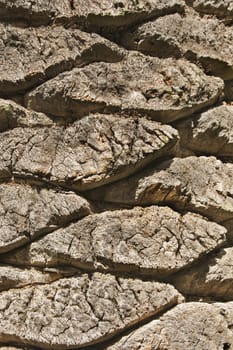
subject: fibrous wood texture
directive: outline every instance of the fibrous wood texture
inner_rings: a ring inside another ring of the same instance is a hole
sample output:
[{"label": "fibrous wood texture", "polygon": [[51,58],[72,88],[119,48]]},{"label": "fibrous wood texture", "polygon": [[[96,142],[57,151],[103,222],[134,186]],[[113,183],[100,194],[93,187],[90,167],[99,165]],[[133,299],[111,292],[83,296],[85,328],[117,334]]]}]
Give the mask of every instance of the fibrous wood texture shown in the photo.
[{"label": "fibrous wood texture", "polygon": [[233,350],[233,51],[233,1],[199,0],[94,0],[0,0],[0,350],[63,350],[70,349],[103,350]]}]

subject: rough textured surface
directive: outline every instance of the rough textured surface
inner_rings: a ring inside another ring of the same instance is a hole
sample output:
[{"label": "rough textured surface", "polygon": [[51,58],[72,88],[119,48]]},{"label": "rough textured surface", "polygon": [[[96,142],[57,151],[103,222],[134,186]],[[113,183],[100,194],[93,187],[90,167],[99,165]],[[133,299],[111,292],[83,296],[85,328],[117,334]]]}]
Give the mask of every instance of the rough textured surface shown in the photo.
[{"label": "rough textured surface", "polygon": [[53,121],[49,117],[42,113],[38,113],[33,111],[28,110],[16,103],[10,100],[0,99],[0,132],[4,131],[18,127],[50,127],[53,125]]},{"label": "rough textured surface", "polygon": [[233,350],[233,272],[233,68],[233,1],[224,0],[0,0],[0,289],[0,350],[64,350],[69,349],[104,350]]},{"label": "rough textured surface", "polygon": [[102,62],[91,64],[83,68],[78,68],[70,72],[61,74],[57,77],[43,84],[28,94],[26,100],[27,106],[35,110],[63,117],[75,115],[81,116],[91,112],[106,111],[110,112],[116,110],[143,112],[149,114],[155,119],[165,122],[172,121],[191,114],[214,103],[219,97],[223,89],[222,81],[217,78],[207,76],[196,66],[184,60],[177,61],[173,59],[161,60],[157,58],[146,57],[138,53],[129,53],[127,57],[120,62],[111,64]]},{"label": "rough textured surface", "polygon": [[14,255],[9,254],[1,260],[15,265],[34,266],[50,266],[69,265],[82,268],[132,272],[140,274],[148,274],[159,277],[173,273],[182,268],[188,266],[221,245],[226,241],[226,230],[221,226],[206,220],[196,214],[188,213],[183,216],[166,207],[158,207],[154,206],[146,208],[137,207],[131,210],[105,212],[101,214],[91,215],[76,223],[47,235],[43,238],[32,243],[28,246],[17,251]]},{"label": "rough textured surface", "polygon": [[78,272],[71,268],[69,269],[49,269],[39,270],[32,268],[26,269],[22,269],[8,265],[0,265],[0,291],[27,286],[27,285],[42,284],[50,283],[59,279],[65,276],[73,275]]},{"label": "rough textured surface", "polygon": [[182,148],[187,148],[199,154],[214,154],[220,157],[227,157],[232,160],[233,154],[233,106],[229,105],[221,105],[203,113],[178,124],[177,128],[178,128],[181,139],[180,143]]},{"label": "rough textured surface", "polygon": [[98,0],[94,1],[90,0],[75,0],[71,2],[71,12],[68,16],[65,14],[62,19],[65,22],[69,22],[74,23],[85,30],[101,32],[107,35],[111,32],[124,29],[137,23],[169,13],[177,12],[183,12],[185,3],[183,0],[165,0],[161,2],[160,0],[151,0],[147,1],[139,0],[125,0],[121,1],[115,0]]},{"label": "rough textured surface", "polygon": [[172,286],[155,282],[144,282],[134,279],[116,278],[112,275],[96,273],[90,276],[86,274],[72,278],[62,279],[49,285],[29,287],[7,291],[0,294],[0,342],[19,341],[48,348],[64,349],[85,346],[113,336],[118,332],[164,310],[182,300],[181,296]]},{"label": "rough textured surface", "polygon": [[67,22],[76,23],[84,29],[101,31],[105,30],[108,32],[114,29],[122,29],[144,20],[157,17],[161,15],[178,11],[183,13],[185,1],[179,0],[150,0],[145,2],[142,0],[125,0],[121,1],[113,0],[80,0],[57,0],[53,1],[45,0],[40,1],[26,0],[0,0],[0,19],[5,21],[20,20],[28,21],[34,25],[43,24],[47,24],[55,19],[59,22]]},{"label": "rough textured surface", "polygon": [[90,198],[101,198],[106,201],[133,204],[141,204],[145,205],[167,203],[171,204],[180,210],[188,210],[200,213],[209,217],[218,222],[224,222],[233,218],[233,193],[232,180],[233,164],[229,163],[225,164],[213,157],[193,157],[179,158],[163,162],[158,166],[111,185],[106,186],[100,190],[94,190],[88,194]]},{"label": "rough textured surface", "polygon": [[127,33],[122,39],[122,43],[128,48],[132,49],[136,49],[147,54],[163,57],[175,56],[180,57],[182,56],[200,63],[205,69],[207,73],[211,73],[227,80],[233,79],[233,47],[232,43],[233,39],[233,32],[231,27],[225,26],[216,19],[212,18],[202,18],[191,11],[185,17],[179,14],[170,15],[159,18],[152,22],[147,22],[138,27],[135,31]]},{"label": "rough textured surface", "polygon": [[0,0],[0,19],[4,21],[26,21],[35,25],[45,24],[49,24],[53,19],[62,14],[69,14],[71,11],[70,4],[70,0],[52,0],[54,1],[46,0],[35,1],[31,0]]},{"label": "rough textured surface", "polygon": [[65,29],[60,26],[54,26],[48,31],[48,27],[32,28],[22,28],[14,27],[10,25],[6,26],[0,24],[0,52],[1,56],[0,67],[0,94],[5,95],[20,92],[38,85],[64,71],[72,69],[73,67],[82,66],[90,62],[102,60],[106,61],[115,62],[121,60],[123,56],[123,50],[121,50],[114,44],[96,34],[89,34],[73,29]]},{"label": "rough textured surface", "polygon": [[233,275],[232,268],[233,248],[229,247],[221,250],[216,254],[209,257],[205,262],[204,267],[203,264],[199,264],[184,272],[180,275],[175,276],[173,281],[175,285],[178,289],[184,293],[189,295],[210,296],[216,298],[220,298],[223,300],[232,300],[233,296]]},{"label": "rough textured surface", "polygon": [[39,176],[47,178],[52,182],[68,186],[80,190],[84,190],[102,185],[119,179],[135,172],[157,158],[174,154],[174,147],[178,140],[178,134],[176,130],[169,126],[154,122],[141,117],[127,117],[123,115],[98,115],[90,115],[78,121],[67,127],[61,126],[56,126],[48,128],[18,128],[1,134],[0,149],[3,156],[0,160],[0,177],[12,174],[19,174],[27,176]]},{"label": "rough textured surface", "polygon": [[179,305],[172,310],[168,312],[158,320],[152,322],[138,330],[135,331],[124,337],[113,345],[106,348],[106,350],[135,350],[139,349],[144,350],[150,349],[167,350],[185,350],[189,349],[202,350],[221,350],[223,349],[232,350],[233,333],[231,329],[232,323],[232,317],[233,307],[232,303],[222,304],[224,303],[217,303],[212,305],[205,303],[188,303]]},{"label": "rough textured surface", "polygon": [[231,0],[191,0],[191,3],[194,8],[202,13],[204,13],[216,15],[225,19],[232,19],[233,17],[233,4]]},{"label": "rough textured surface", "polygon": [[66,224],[75,219],[77,220],[91,213],[90,204],[84,199],[73,193],[69,193],[53,190],[33,188],[24,184],[18,184],[10,183],[8,184],[0,184],[0,253],[8,251],[22,245],[40,235],[53,231],[53,230]]}]

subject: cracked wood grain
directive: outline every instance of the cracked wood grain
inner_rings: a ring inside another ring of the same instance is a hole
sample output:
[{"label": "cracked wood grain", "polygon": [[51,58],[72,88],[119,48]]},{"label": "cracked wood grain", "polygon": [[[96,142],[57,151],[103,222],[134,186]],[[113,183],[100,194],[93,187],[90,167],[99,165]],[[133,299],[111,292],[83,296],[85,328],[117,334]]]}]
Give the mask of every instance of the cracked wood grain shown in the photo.
[{"label": "cracked wood grain", "polygon": [[30,128],[17,128],[2,133],[0,141],[0,151],[2,155],[0,159],[0,178],[13,176],[45,178],[53,183],[62,185],[68,188],[81,191],[100,186],[127,176],[137,171],[158,158],[174,154],[174,149],[178,141],[178,133],[173,127],[154,122],[142,117],[128,117],[124,115],[90,115],[66,127],[54,125],[50,127]]},{"label": "cracked wood grain", "polygon": [[212,74],[220,77],[225,80],[229,80],[233,79],[233,62],[232,58],[233,48],[232,43],[233,35],[232,28],[225,25],[215,18],[202,17],[193,11],[187,11],[185,16],[177,13],[158,18],[157,20],[144,23],[132,31],[126,32],[122,38],[122,42],[125,47],[143,52],[152,56],[165,57],[175,56],[176,57],[185,57],[191,61],[199,63],[205,70],[208,74]]},{"label": "cracked wood grain", "polygon": [[18,127],[32,127],[30,128],[37,127],[49,127],[53,126],[53,120],[44,114],[35,112],[27,109],[16,103],[11,100],[0,99],[0,132],[1,132]]},{"label": "cracked wood grain", "polygon": [[169,204],[174,206],[177,210],[181,210],[197,212],[227,226],[231,236],[231,231],[233,215],[233,193],[232,180],[233,164],[229,163],[224,163],[212,156],[208,157],[202,156],[191,156],[183,158],[175,158],[163,162],[156,166],[151,166],[150,168],[127,179],[120,180],[119,182],[105,186],[101,190],[97,189],[91,191],[86,195],[90,198],[100,198],[107,202],[112,202],[125,203],[133,205]]},{"label": "cracked wood grain", "polygon": [[35,26],[43,24],[47,24],[55,22],[69,24],[75,23],[79,27],[85,30],[109,33],[110,31],[122,29],[129,27],[135,24],[151,18],[155,18],[162,15],[175,12],[183,12],[185,3],[183,0],[153,0],[149,0],[146,2],[142,0],[124,0],[120,1],[116,0],[95,0],[94,2],[91,0],[56,0],[52,1],[46,0],[41,0],[36,2],[31,0],[0,0],[0,20],[11,22],[25,22]]},{"label": "cracked wood grain", "polygon": [[179,274],[172,279],[175,286],[181,291],[187,295],[198,296],[202,297],[204,296],[208,296],[213,298],[217,298],[221,300],[232,300],[233,296],[232,290],[233,284],[232,264],[233,248],[229,247],[230,248],[221,249],[215,254],[206,259],[204,263],[200,263],[185,271],[181,275]]},{"label": "cracked wood grain", "polygon": [[115,44],[93,33],[89,34],[76,29],[66,29],[61,26],[57,26],[33,28],[20,28],[9,25],[6,26],[0,23],[0,35],[1,39],[0,44],[0,95],[7,96],[21,92],[41,84],[45,81],[54,77],[60,73],[65,71],[70,70],[74,67],[79,67],[94,61],[100,61],[116,62],[121,60],[124,55],[124,51]]},{"label": "cracked wood grain", "polygon": [[139,53],[131,52],[120,62],[111,64],[102,62],[94,63],[82,68],[76,68],[70,72],[64,73],[34,89],[27,95],[25,100],[28,107],[34,110],[63,117],[68,117],[73,115],[82,116],[94,112],[130,111],[144,113],[159,121],[170,122],[189,115],[213,104],[218,100],[223,90],[223,81],[219,78],[206,76],[201,69],[185,60],[175,60],[171,58],[162,60],[158,58],[147,57]]},{"label": "cracked wood grain", "polygon": [[216,155],[216,156],[221,158],[226,157],[230,162],[233,158],[233,106],[224,104],[214,108],[211,108],[204,112],[176,125],[176,127],[179,131],[180,139],[181,137],[180,144],[182,148],[186,148],[198,154]]},{"label": "cracked wood grain", "polygon": [[233,340],[232,325],[232,321],[233,303],[215,303],[213,304],[193,302],[179,305],[166,313],[162,317],[157,320],[153,321],[123,337],[112,345],[106,347],[105,350],[135,350],[139,349],[144,350],[150,349],[167,350],[185,350],[189,349],[202,350],[207,349],[219,350],[232,349],[231,345]]},{"label": "cracked wood grain", "polygon": [[232,5],[230,0],[63,0],[0,0],[0,259],[0,350],[57,350],[76,349],[101,350],[233,350],[232,322],[233,312],[232,293],[233,166],[232,131],[233,70],[232,51]]},{"label": "cracked wood grain", "polygon": [[22,289],[14,289],[0,293],[0,342],[16,342],[48,348],[61,349],[78,348],[99,342],[112,337],[123,330],[182,301],[182,297],[172,286],[155,282],[145,282],[135,279],[117,278],[108,274],[103,275],[95,272],[91,277],[86,274],[77,277],[65,278],[47,285],[42,286],[26,287]]},{"label": "cracked wood grain", "polygon": [[77,220],[91,213],[91,209],[89,204],[86,200],[71,192],[71,193],[42,188],[43,189],[36,188],[25,184],[7,183],[0,184],[0,253],[9,251],[23,245],[36,237],[52,231],[70,222],[75,219]]},{"label": "cracked wood grain", "polygon": [[131,210],[105,211],[104,213],[91,215],[66,228],[55,231],[15,252],[1,257],[1,261],[15,265],[46,267],[64,265],[93,270],[97,269],[105,271],[111,271],[126,272],[132,275],[150,275],[156,278],[161,278],[180,270],[199,260],[203,256],[222,245],[226,242],[226,229],[196,214],[189,213],[181,215],[167,207],[152,206],[145,208],[137,207]]},{"label": "cracked wood grain", "polygon": [[74,275],[77,273],[77,269],[73,269],[69,267],[59,268],[47,268],[43,269],[27,268],[19,268],[11,265],[1,264],[0,267],[0,291],[16,288],[21,288],[27,286],[31,286],[41,284],[47,284],[57,280],[61,278]]}]

